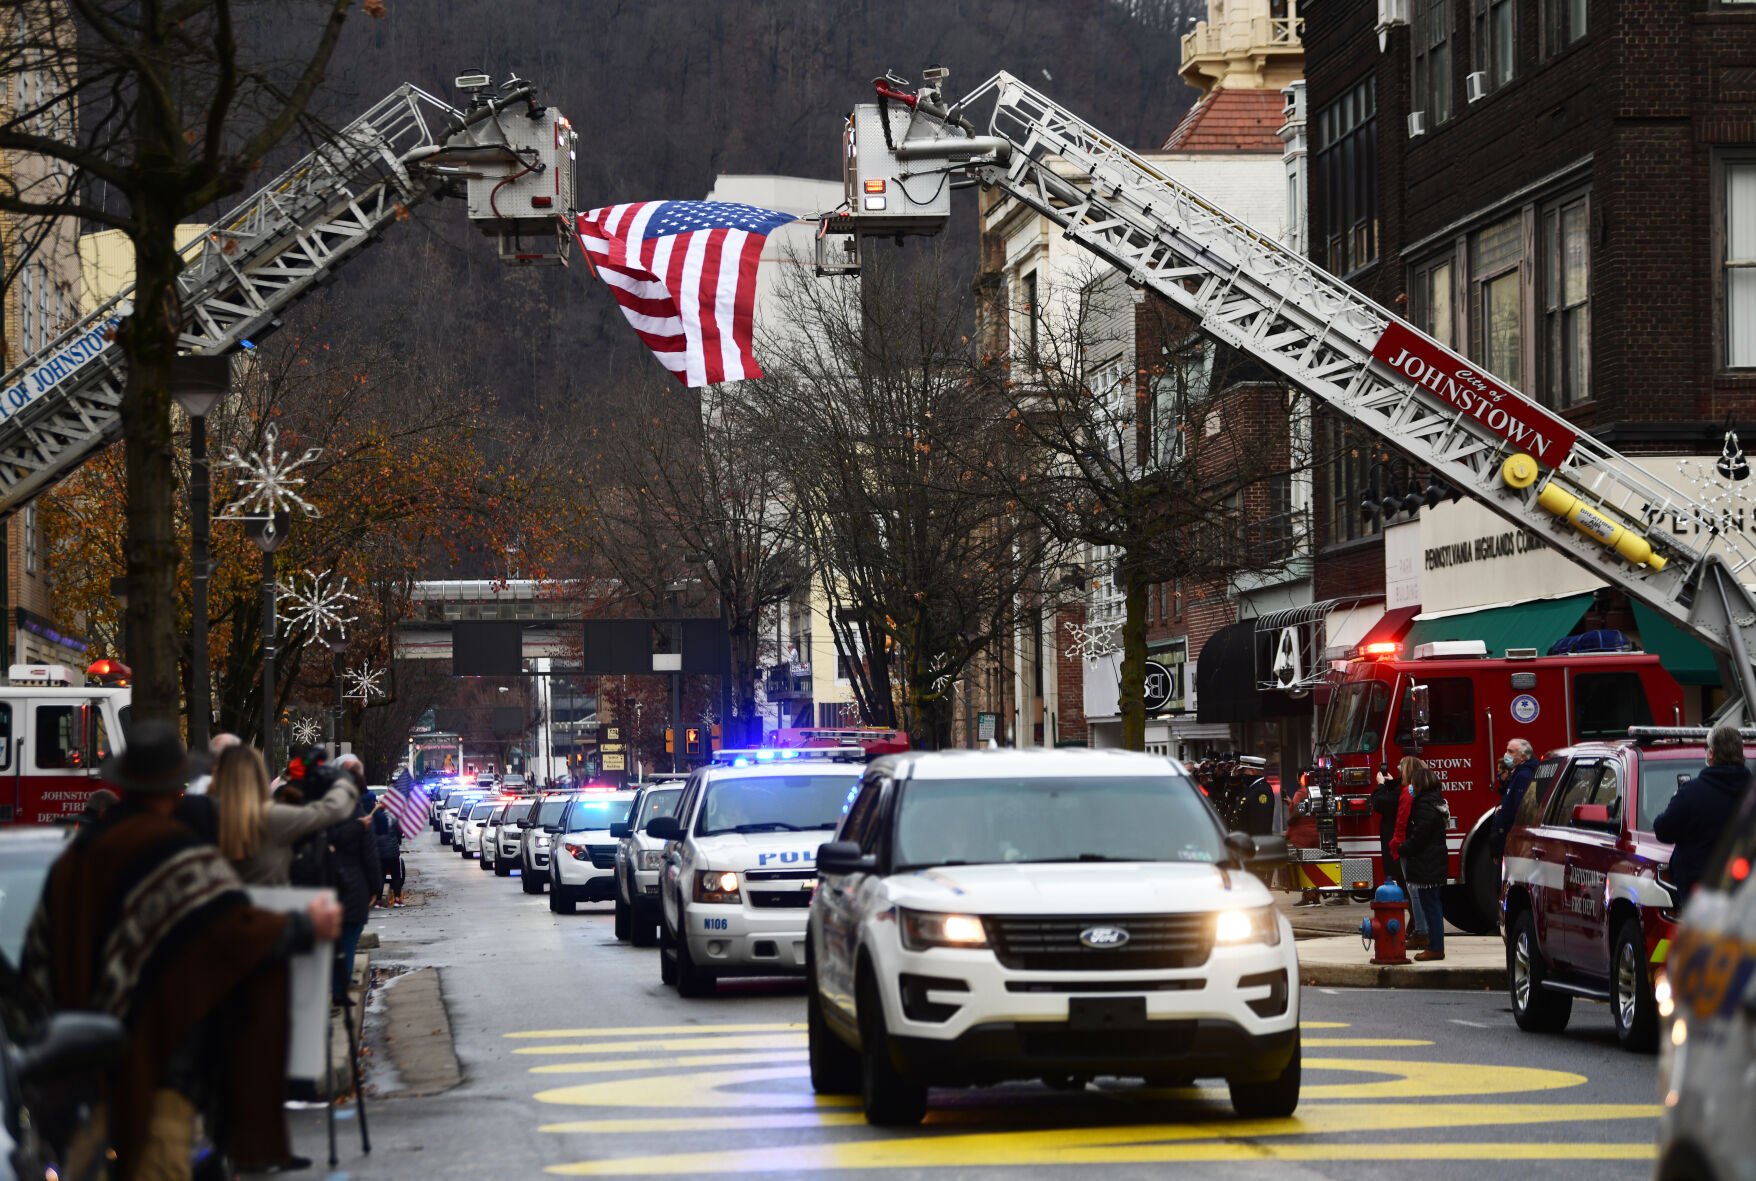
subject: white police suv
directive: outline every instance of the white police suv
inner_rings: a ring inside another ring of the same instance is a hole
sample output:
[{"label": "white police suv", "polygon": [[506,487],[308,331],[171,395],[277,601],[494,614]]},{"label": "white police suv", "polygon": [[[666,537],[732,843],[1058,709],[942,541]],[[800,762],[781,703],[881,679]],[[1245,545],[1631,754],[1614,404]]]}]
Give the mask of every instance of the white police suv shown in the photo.
[{"label": "white police suv", "polygon": [[550,869],[550,911],[557,913],[574,913],[578,903],[611,901],[615,894],[616,842],[611,835],[611,826],[627,822],[635,791],[602,788],[585,790],[576,795],[561,816]]},{"label": "white police suv", "polygon": [[539,796],[522,829],[519,854],[517,859],[522,891],[527,894],[541,894],[548,880],[552,845],[560,833],[560,820],[573,796],[572,792],[552,792]]},{"label": "white police suv", "polygon": [[668,842],[659,878],[661,979],[687,997],[712,994],[719,976],[798,974],[805,968],[805,919],[816,880],[815,851],[841,818],[863,767],[863,755],[764,750],[719,753],[731,761],[702,767],[691,775],[674,816],[656,817],[646,825],[647,834]]},{"label": "white police suv", "polygon": [[1140,1077],[1159,1085],[1222,1077],[1241,1116],[1286,1116],[1298,1105],[1301,1072],[1298,975],[1291,928],[1248,866],[1285,857],[1284,839],[1228,834],[1195,783],[1169,759],[1121,752],[1033,750],[917,753],[880,758],[868,768],[835,840],[817,851],[820,882],[809,912],[807,1013],[812,1081],[820,1093],[859,1092],[872,1124],[913,1124],[924,1116],[929,1085],[980,1085],[1021,1077],[1078,1086],[1096,1076]]},{"label": "white police suv", "polygon": [[631,941],[636,947],[654,944],[660,919],[658,890],[659,872],[664,860],[664,843],[644,831],[650,821],[661,816],[674,816],[687,776],[677,776],[674,783],[667,779],[641,788],[631,809],[629,821],[611,827],[610,836],[617,840],[615,934],[618,939]]}]

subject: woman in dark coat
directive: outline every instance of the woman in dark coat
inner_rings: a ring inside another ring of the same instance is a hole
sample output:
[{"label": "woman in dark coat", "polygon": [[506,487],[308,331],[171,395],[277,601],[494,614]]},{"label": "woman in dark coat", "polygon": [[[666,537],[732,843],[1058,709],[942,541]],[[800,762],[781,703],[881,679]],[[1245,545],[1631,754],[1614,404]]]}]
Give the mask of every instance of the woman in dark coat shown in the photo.
[{"label": "woman in dark coat", "polygon": [[1401,766],[1403,777],[1413,792],[1406,833],[1401,850],[1414,903],[1424,916],[1428,946],[1413,958],[1422,961],[1444,960],[1444,924],[1441,895],[1447,876],[1447,842],[1448,816],[1440,783],[1423,761],[1405,757]]},{"label": "woman in dark coat", "polygon": [[[397,819],[380,800],[374,804],[371,816],[371,827],[382,872],[376,897],[377,906],[403,906],[403,878],[401,848],[404,837]],[[387,899],[383,889],[388,881],[390,895]]]},{"label": "woman in dark coat", "polygon": [[[334,824],[328,831],[337,895],[343,909],[342,932],[337,947],[331,999],[337,1004],[343,1003],[351,980],[358,943],[366,923],[372,899],[376,896],[382,881],[376,842],[370,829],[370,805],[362,801],[358,816]],[[340,774],[353,776],[364,795],[364,778],[357,765],[345,758],[337,762]]]}]

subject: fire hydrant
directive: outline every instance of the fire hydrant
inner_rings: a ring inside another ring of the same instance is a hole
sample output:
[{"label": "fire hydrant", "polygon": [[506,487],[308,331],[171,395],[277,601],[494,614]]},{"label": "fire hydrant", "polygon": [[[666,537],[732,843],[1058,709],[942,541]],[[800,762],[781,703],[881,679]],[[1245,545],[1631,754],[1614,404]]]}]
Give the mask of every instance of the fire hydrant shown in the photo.
[{"label": "fire hydrant", "polygon": [[1375,891],[1372,905],[1373,917],[1362,920],[1360,931],[1363,943],[1369,942],[1374,952],[1371,963],[1375,965],[1397,965],[1411,963],[1406,953],[1406,940],[1408,913],[1408,902],[1403,890],[1393,881],[1387,881]]}]

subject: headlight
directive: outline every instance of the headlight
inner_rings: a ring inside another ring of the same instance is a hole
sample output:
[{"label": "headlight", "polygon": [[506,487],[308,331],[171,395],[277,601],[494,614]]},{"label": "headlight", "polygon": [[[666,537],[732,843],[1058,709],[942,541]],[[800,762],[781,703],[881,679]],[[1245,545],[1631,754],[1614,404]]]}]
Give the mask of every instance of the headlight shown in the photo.
[{"label": "headlight", "polygon": [[1258,908],[1221,911],[1215,916],[1215,943],[1224,946],[1255,942],[1272,946],[1278,944],[1280,937],[1277,913],[1272,905]]},{"label": "headlight", "polygon": [[550,838],[546,835],[540,835],[535,838],[536,848],[540,850],[549,848],[550,844]]},{"label": "headlight", "polygon": [[660,849],[638,851],[637,868],[641,870],[657,870],[662,867],[664,858],[664,851]]},{"label": "headlight", "polygon": [[735,871],[698,871],[693,900],[703,903],[732,904],[740,903],[739,876]]},{"label": "headlight", "polygon": [[908,950],[919,951],[934,947],[953,947],[960,948],[985,947],[988,943],[982,918],[973,915],[898,910],[898,916],[903,945]]}]

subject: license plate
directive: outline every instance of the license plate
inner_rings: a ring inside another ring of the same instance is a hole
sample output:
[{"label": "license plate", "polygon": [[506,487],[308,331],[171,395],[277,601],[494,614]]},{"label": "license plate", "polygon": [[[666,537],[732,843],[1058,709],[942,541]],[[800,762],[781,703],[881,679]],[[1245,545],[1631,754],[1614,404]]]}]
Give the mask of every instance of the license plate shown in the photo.
[{"label": "license plate", "polygon": [[1107,1030],[1128,1030],[1144,1028],[1148,1022],[1145,996],[1132,997],[1074,997],[1069,999],[1069,1024],[1072,1029],[1092,1031]]}]

